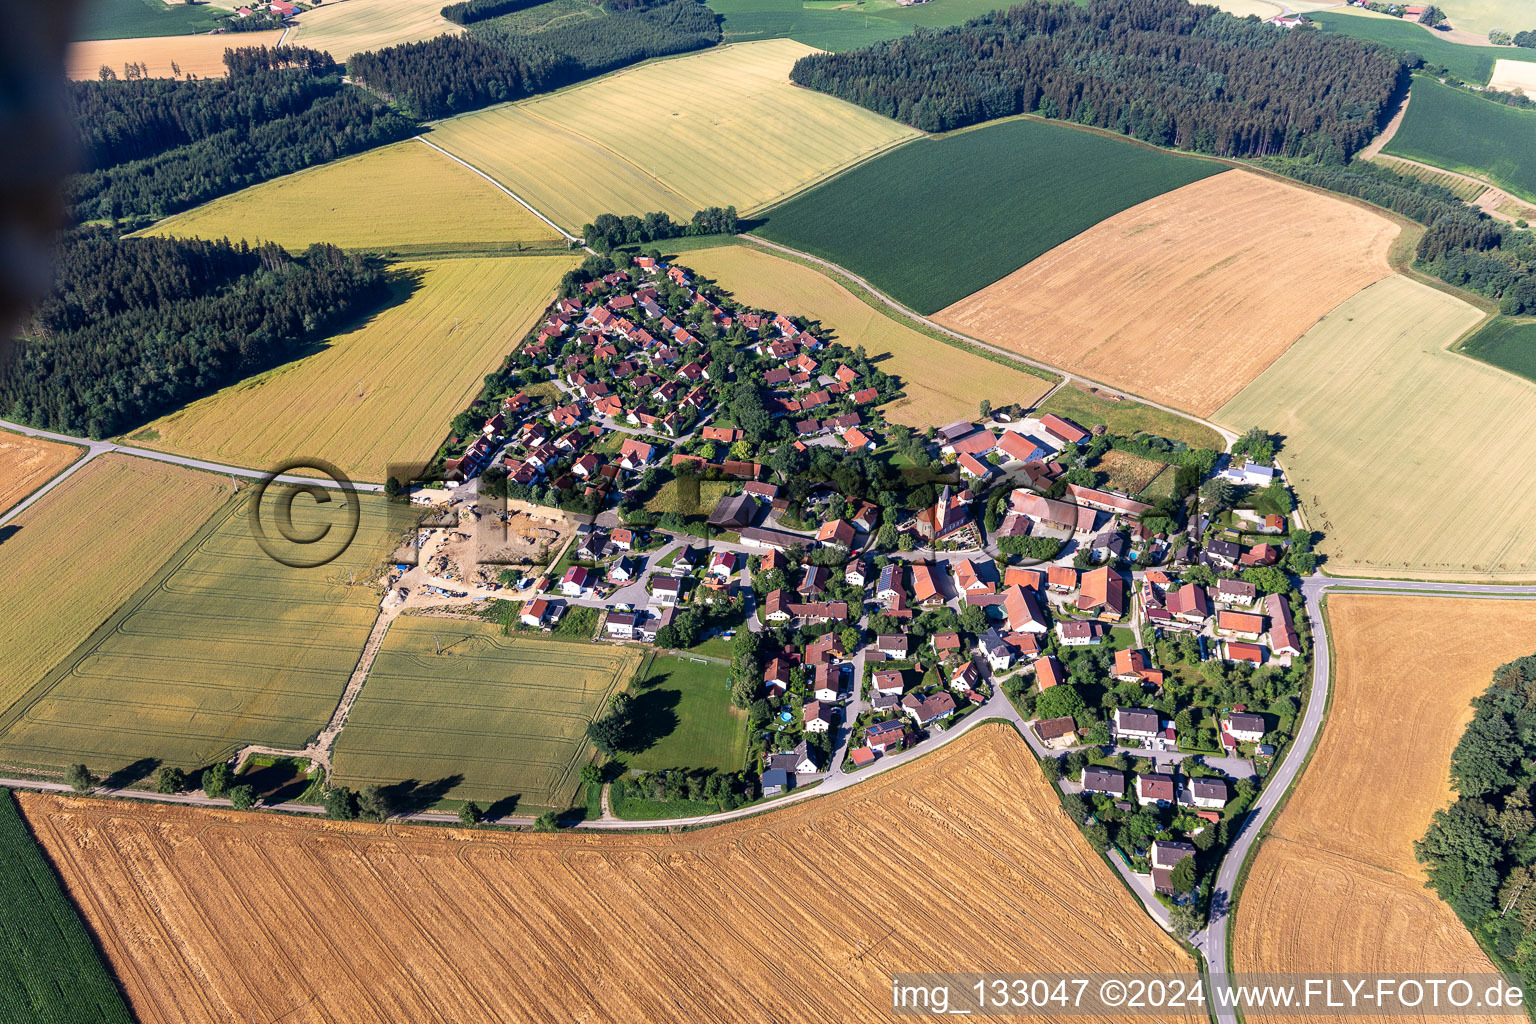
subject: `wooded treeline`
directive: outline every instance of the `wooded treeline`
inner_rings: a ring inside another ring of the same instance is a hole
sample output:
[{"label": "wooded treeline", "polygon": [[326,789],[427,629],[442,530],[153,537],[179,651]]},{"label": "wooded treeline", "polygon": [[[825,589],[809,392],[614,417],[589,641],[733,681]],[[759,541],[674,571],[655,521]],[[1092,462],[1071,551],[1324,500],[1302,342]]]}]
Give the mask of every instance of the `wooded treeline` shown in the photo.
[{"label": "wooded treeline", "polygon": [[442,8],[440,12],[445,19],[461,26],[519,11],[547,1],[545,0],[464,0],[464,2],[450,4]]},{"label": "wooded treeline", "polygon": [[1536,831],[1536,811],[1532,801],[1536,770],[1536,656],[1527,656],[1497,668],[1489,689],[1471,701],[1475,714],[1451,756],[1450,781],[1458,796],[1449,807],[1435,812],[1427,834],[1415,846],[1416,858],[1426,866],[1429,884],[1483,942],[1519,970],[1528,982],[1536,982]]},{"label": "wooded treeline", "polygon": [[696,211],[689,222],[674,222],[666,212],[656,211],[640,216],[603,213],[582,228],[583,240],[599,252],[607,252],[620,245],[640,244],[677,237],[737,233],[739,226],[739,218],[735,206],[711,207]]},{"label": "wooded treeline", "polygon": [[556,26],[532,33],[517,30],[495,19],[474,23],[467,34],[451,35],[353,55],[347,64],[352,77],[391,99],[417,118],[436,118],[554,89],[647,59],[713,46],[721,39],[717,15],[695,0],[676,0],[655,7],[627,10],[568,26]]},{"label": "wooded treeline", "polygon": [[298,259],[278,246],[161,238],[116,239],[101,229],[78,229],[64,237],[56,258],[58,286],[26,326],[0,374],[0,417],[66,433],[100,438],[127,431],[188,401],[284,361],[383,300],[389,294],[382,269],[366,259],[327,245],[313,245]]},{"label": "wooded treeline", "polygon": [[1346,166],[1324,165],[1310,162],[1278,159],[1261,161],[1262,167],[1326,189],[1357,197],[1403,215],[1427,226],[1417,245],[1416,255],[1420,268],[1450,283],[1498,300],[1502,311],[1509,314],[1536,314],[1536,234],[1493,219],[1460,200],[1446,187],[1397,173],[1375,163],[1355,161]]},{"label": "wooded treeline", "polygon": [[190,82],[167,79],[73,83],[68,94],[90,169],[72,179],[66,192],[78,218],[134,222],[159,218],[259,182],[410,136],[417,125],[364,91],[341,81],[342,68],[326,54],[305,49],[257,47],[226,51],[227,78]]},{"label": "wooded treeline", "polygon": [[1287,30],[1176,0],[1093,0],[1086,6],[1032,0],[1006,10],[995,11],[957,27],[917,33],[848,52],[815,54],[799,59],[791,73],[793,82],[837,96],[926,131],[944,131],[1029,111],[1112,130],[1152,143],[1225,156],[1303,155],[1341,162],[1364,146],[1385,121],[1390,103],[1407,81],[1407,72],[1394,55],[1341,35]]}]

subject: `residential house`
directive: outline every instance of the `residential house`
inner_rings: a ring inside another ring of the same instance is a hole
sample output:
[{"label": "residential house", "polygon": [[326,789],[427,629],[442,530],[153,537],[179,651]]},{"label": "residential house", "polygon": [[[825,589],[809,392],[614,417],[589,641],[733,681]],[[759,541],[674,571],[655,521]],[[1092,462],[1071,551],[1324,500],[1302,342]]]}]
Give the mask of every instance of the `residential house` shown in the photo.
[{"label": "residential house", "polygon": [[1173,896],[1180,895],[1172,883],[1173,868],[1184,859],[1195,856],[1195,848],[1191,843],[1156,840],[1151,845],[1151,873],[1155,890],[1161,894]]},{"label": "residential house", "polygon": [[1176,798],[1176,781],[1174,776],[1165,773],[1153,772],[1138,775],[1136,781],[1136,797],[1139,805],[1144,806],[1151,804],[1165,806],[1173,804]]},{"label": "residential house", "polygon": [[1265,648],[1257,644],[1232,641],[1227,641],[1224,645],[1224,660],[1235,662],[1239,661],[1252,663],[1257,666],[1263,664]]},{"label": "residential house", "polygon": [[1217,583],[1215,598],[1218,604],[1233,606],[1246,606],[1251,604],[1256,600],[1257,592],[1254,584],[1241,580],[1222,578]]},{"label": "residential house", "polygon": [[831,704],[818,700],[813,700],[805,705],[803,711],[804,731],[808,733],[824,733],[830,730],[833,724],[835,708]]},{"label": "residential house", "polygon": [[654,459],[656,450],[653,445],[633,439],[626,439],[621,446],[619,454],[619,463],[625,470],[640,471]]},{"label": "residential house", "polygon": [[1163,672],[1150,668],[1150,662],[1145,651],[1132,649],[1116,650],[1112,671],[1113,677],[1118,680],[1132,682],[1147,682],[1160,686],[1163,681]]},{"label": "residential house", "polygon": [[764,671],[764,683],[771,695],[782,695],[787,692],[790,681],[790,674],[791,666],[787,658],[775,657],[769,662]]},{"label": "residential house", "polygon": [[816,665],[828,664],[834,660],[846,658],[847,652],[839,635],[835,631],[818,638],[806,647],[805,660],[807,664]]},{"label": "residential house", "polygon": [[871,684],[872,693],[891,695],[898,697],[904,692],[904,680],[902,672],[895,670],[884,670],[873,673]]},{"label": "residential house", "polygon": [[1004,596],[1004,611],[1008,631],[1040,634],[1049,630],[1049,624],[1033,591],[1027,590],[1021,587],[1013,587],[1008,589]]},{"label": "residential house", "polygon": [[818,531],[817,536],[817,541],[823,544],[840,547],[847,549],[851,548],[855,535],[855,531],[852,524],[840,519],[824,523]]},{"label": "residential house", "polygon": [[913,562],[911,566],[913,585],[913,598],[919,605],[943,603],[945,598],[939,588],[936,575],[932,566],[922,562]]},{"label": "residential house", "polygon": [[637,613],[609,611],[605,621],[605,631],[606,635],[613,638],[629,640],[634,638]]},{"label": "residential house", "polygon": [[1034,662],[1034,668],[1038,687],[1042,692],[1050,687],[1063,684],[1067,681],[1067,675],[1061,663],[1053,656],[1047,656]]},{"label": "residential house", "polygon": [[877,601],[885,603],[891,600],[899,591],[904,592],[902,581],[902,565],[893,562],[882,567],[879,576],[875,596]]},{"label": "residential house", "polygon": [[525,605],[521,613],[521,620],[524,625],[534,628],[539,628],[543,626],[550,613],[551,603],[545,599],[539,598]]},{"label": "residential house", "polygon": [[794,788],[796,781],[796,774],[782,769],[766,769],[761,776],[761,789],[764,797],[770,797],[779,795]]},{"label": "residential house", "polygon": [[1041,720],[1035,723],[1035,730],[1043,745],[1050,749],[1059,749],[1076,745],[1078,741],[1076,722],[1070,715],[1057,718]]},{"label": "residential house", "polygon": [[1083,573],[1081,590],[1076,600],[1076,609],[1086,613],[1096,613],[1100,619],[1117,620],[1125,616],[1127,608],[1127,593],[1124,579],[1108,565]]},{"label": "residential house", "polygon": [[1226,780],[1218,778],[1191,778],[1188,783],[1188,791],[1191,803],[1197,807],[1207,809],[1223,809],[1229,800]]},{"label": "residential house", "polygon": [[912,718],[919,727],[925,727],[933,723],[947,719],[957,710],[957,705],[953,697],[946,691],[931,696],[921,697],[916,694],[909,694],[902,699],[901,705],[906,714]]},{"label": "residential house", "polygon": [[910,641],[908,636],[904,634],[880,634],[876,641],[876,649],[888,658],[904,660],[909,657]]},{"label": "residential house", "polygon": [[637,539],[633,530],[626,527],[622,527],[614,529],[610,536],[610,540],[614,547],[622,551],[629,551],[633,549]]},{"label": "residential house", "polygon": [[1053,453],[1051,448],[1029,436],[1010,430],[1005,430],[998,439],[996,446],[1007,458],[1011,462],[1020,462],[1025,463],[1049,457]]},{"label": "residential house", "polygon": [[814,670],[812,684],[812,695],[818,701],[829,703],[837,702],[840,696],[841,668],[828,662],[817,664]]},{"label": "residential house", "polygon": [[684,577],[655,576],[652,580],[652,596],[658,605],[665,606],[675,606],[681,603],[684,592],[685,582]]},{"label": "residential house", "polygon": [[949,689],[962,693],[975,690],[981,680],[980,670],[974,661],[966,661],[963,666],[949,675]]},{"label": "residential house", "polygon": [[1089,646],[1097,644],[1104,636],[1104,626],[1100,623],[1088,620],[1067,619],[1058,622],[1055,628],[1058,639],[1062,646],[1071,647]]},{"label": "residential house", "polygon": [[1231,569],[1236,566],[1241,556],[1242,550],[1240,545],[1234,542],[1221,539],[1214,539],[1207,544],[1203,553],[1203,558],[1210,563],[1224,569]]},{"label": "residential house", "polygon": [[1219,634],[1238,637],[1250,640],[1257,640],[1265,632],[1265,624],[1263,615],[1223,610],[1218,613],[1216,629]]},{"label": "residential house", "polygon": [[1111,768],[1095,766],[1086,766],[1083,770],[1081,780],[1084,793],[1109,795],[1119,800],[1126,795],[1127,777],[1125,772]]},{"label": "residential house", "polygon": [[962,648],[961,640],[958,633],[947,632],[945,633],[936,633],[930,638],[932,647],[941,659],[959,655]]},{"label": "residential house", "polygon": [[994,672],[1004,672],[1012,666],[1015,656],[1015,648],[1005,640],[1000,632],[994,627],[987,630],[979,639],[979,646]]},{"label": "residential house", "polygon": [[595,574],[592,570],[579,566],[572,566],[564,575],[561,582],[561,590],[564,595],[570,597],[583,597],[591,592]]},{"label": "residential house", "polygon": [[1194,583],[1189,583],[1168,596],[1166,606],[1167,610],[1175,619],[1188,624],[1199,626],[1212,614],[1212,607],[1206,588]]},{"label": "residential house", "polygon": [[1150,709],[1128,709],[1122,708],[1116,710],[1113,717],[1113,732],[1117,742],[1125,746],[1129,740],[1149,744],[1161,733],[1161,724],[1158,712]]},{"label": "residential house", "polygon": [[1067,593],[1078,588],[1078,573],[1076,569],[1070,566],[1059,566],[1053,565],[1048,567],[1047,574],[1047,590],[1059,593]]},{"label": "residential house", "polygon": [[1273,467],[1265,466],[1248,460],[1242,467],[1229,467],[1220,474],[1222,478],[1243,486],[1267,487],[1275,480],[1276,472]]},{"label": "residential house", "polygon": [[824,592],[829,581],[830,573],[824,566],[807,565],[803,568],[801,580],[798,589],[801,595],[806,597],[817,596]]},{"label": "residential house", "polygon": [[640,569],[640,563],[638,559],[629,557],[621,557],[608,567],[607,574],[608,581],[623,584],[630,583],[638,577]]},{"label": "residential house", "polygon": [[736,552],[727,550],[717,550],[711,557],[710,564],[707,570],[707,574],[724,579],[730,579],[739,569],[742,556]]},{"label": "residential house", "polygon": [[1262,715],[1250,713],[1230,713],[1222,725],[1224,731],[1240,742],[1260,742],[1267,730],[1265,719]]},{"label": "residential house", "polygon": [[866,585],[868,565],[863,558],[855,557],[844,567],[844,579],[849,585],[862,588]]},{"label": "residential house", "polygon": [[900,719],[872,723],[865,731],[865,743],[869,748],[882,755],[903,749],[907,740],[906,726]]},{"label": "residential house", "polygon": [[992,572],[969,557],[951,565],[952,571],[957,590],[963,595],[967,592],[992,592],[992,585],[988,580]]}]

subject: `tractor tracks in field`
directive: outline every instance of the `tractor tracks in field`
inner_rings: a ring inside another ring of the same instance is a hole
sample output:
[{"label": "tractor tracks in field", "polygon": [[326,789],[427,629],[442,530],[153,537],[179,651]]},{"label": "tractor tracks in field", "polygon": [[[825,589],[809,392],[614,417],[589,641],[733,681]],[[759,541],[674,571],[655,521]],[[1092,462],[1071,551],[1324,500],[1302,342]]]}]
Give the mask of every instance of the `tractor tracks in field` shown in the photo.
[{"label": "tractor tracks in field", "polygon": [[243,748],[236,754],[235,773],[239,773],[251,756],[256,755],[308,759],[314,767],[323,768],[328,779],[331,773],[331,759],[334,746],[352,708],[359,696],[390,627],[402,610],[399,605],[381,608],[336,708],[329,722],[310,743],[301,749],[286,749],[260,745],[250,745]]}]

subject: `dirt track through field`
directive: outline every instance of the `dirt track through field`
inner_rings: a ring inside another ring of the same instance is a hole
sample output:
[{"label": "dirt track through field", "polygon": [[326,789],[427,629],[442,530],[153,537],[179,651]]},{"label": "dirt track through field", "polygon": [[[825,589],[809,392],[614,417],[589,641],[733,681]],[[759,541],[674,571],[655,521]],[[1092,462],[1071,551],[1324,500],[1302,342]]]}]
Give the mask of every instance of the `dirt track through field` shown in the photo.
[{"label": "dirt track through field", "polygon": [[940,311],[933,319],[991,343],[1206,417],[1257,376],[1324,315],[1359,290],[1391,273],[1386,252],[1399,231],[1398,225],[1362,207],[1235,169],[1192,183],[1108,218],[992,285]]},{"label": "dirt track through field", "polygon": [[986,725],[925,758],[851,790],[737,823],[682,835],[519,835],[338,823],[262,815],[19,795],[22,809],[102,943],[142,1024],[282,1019],[285,1024],[403,1021],[476,1022],[890,1020],[890,974],[896,970],[1079,970],[1193,971],[1192,962],[1146,916],[1065,820],[1021,739],[1006,725]]},{"label": "dirt track through field", "polygon": [[[1327,599],[1337,662],[1329,717],[1307,770],[1251,866],[1238,906],[1232,941],[1236,971],[1283,972],[1490,973],[1495,969],[1451,910],[1426,888],[1412,849],[1435,811],[1450,803],[1449,758],[1471,715],[1469,699],[1486,689],[1497,666],[1536,650],[1536,603],[1508,601],[1334,594]],[[1249,1022],[1302,1020],[1248,1013]],[[1510,1019],[1464,1016],[1457,1021]]]}]

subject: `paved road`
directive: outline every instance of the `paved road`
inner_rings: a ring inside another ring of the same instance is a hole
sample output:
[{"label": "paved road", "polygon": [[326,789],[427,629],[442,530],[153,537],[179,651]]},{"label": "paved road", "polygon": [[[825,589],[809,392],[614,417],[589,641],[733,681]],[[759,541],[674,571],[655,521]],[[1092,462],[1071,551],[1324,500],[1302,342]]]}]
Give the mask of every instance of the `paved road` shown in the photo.
[{"label": "paved road", "polygon": [[1062,376],[1064,384],[1077,380],[1108,392],[1124,395],[1151,407],[1201,424],[1216,432],[1229,446],[1239,437],[1236,433],[1211,422],[1119,388],[988,343],[954,330],[913,311],[876,288],[866,280],[836,264],[753,235],[742,234],[737,236],[752,244],[784,253],[822,266],[854,281],[885,305],[901,314],[934,330],[1012,361]]},{"label": "paved road", "polygon": [[[1269,778],[1238,831],[1220,868],[1212,892],[1213,911],[1208,927],[1190,940],[1206,956],[1213,986],[1225,985],[1232,915],[1238,910],[1230,901],[1239,876],[1272,813],[1295,782],[1321,730],[1331,682],[1331,659],[1320,599],[1330,591],[1370,591],[1386,595],[1415,596],[1434,594],[1450,597],[1526,600],[1536,599],[1536,585],[1512,586],[1337,578],[1316,575],[1305,580],[1302,588],[1313,636],[1313,678],[1308,701],[1295,741],[1278,769]],[[1212,1006],[1218,1024],[1237,1024],[1236,1013]]]},{"label": "paved road", "polygon": [[[113,442],[76,437],[39,429],[0,419],[0,428],[28,436],[61,442],[86,448],[86,454],[0,518],[0,525],[7,523],[56,487],[91,460],[108,453],[118,453],[246,479],[260,479],[268,476],[268,470],[234,466],[138,447],[122,445]],[[335,482],[325,478],[285,474],[275,478],[281,482],[335,486]],[[353,482],[353,486],[359,491],[380,493],[384,490],[381,484]]]}]

